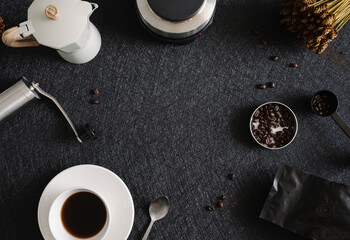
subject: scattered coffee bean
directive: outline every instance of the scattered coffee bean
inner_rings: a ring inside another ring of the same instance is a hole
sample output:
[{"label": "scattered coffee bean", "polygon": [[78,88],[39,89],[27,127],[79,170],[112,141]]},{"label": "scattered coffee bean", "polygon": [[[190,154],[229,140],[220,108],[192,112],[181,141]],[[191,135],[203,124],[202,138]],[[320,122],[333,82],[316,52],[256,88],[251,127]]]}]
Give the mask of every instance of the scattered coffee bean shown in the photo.
[{"label": "scattered coffee bean", "polygon": [[99,100],[95,99],[90,102],[93,104],[99,104]]},{"label": "scattered coffee bean", "polygon": [[234,180],[235,179],[235,175],[234,174],[230,174],[229,177],[230,180]]},{"label": "scattered coffee bean", "polygon": [[295,63],[292,63],[291,62],[290,67],[297,68],[299,66]]},{"label": "scattered coffee bean", "polygon": [[209,211],[214,211],[214,208],[212,206],[208,206],[207,209]]},{"label": "scattered coffee bean", "polygon": [[279,59],[278,56],[275,56],[271,57],[271,60],[276,61]]},{"label": "scattered coffee bean", "polygon": [[230,198],[226,195],[223,195],[222,198],[222,200],[228,200]]},{"label": "scattered coffee bean", "polygon": [[260,35],[260,31],[256,29],[251,32],[255,35]]},{"label": "scattered coffee bean", "polygon": [[94,95],[99,95],[99,90],[96,88],[94,88],[92,92],[93,92]]},{"label": "scattered coffee bean", "polygon": [[218,202],[217,204],[218,208],[223,208],[223,206],[224,206],[222,202]]},{"label": "scattered coffee bean", "polygon": [[329,115],[330,111],[330,103],[328,97],[329,96],[322,94],[324,95],[316,95],[313,100],[312,102],[314,110],[320,115]]},{"label": "scattered coffee bean", "polygon": [[274,88],[275,87],[275,83],[274,82],[270,82],[266,84],[258,84],[257,87],[259,89],[266,89],[267,86],[271,88]]},{"label": "scattered coffee bean", "polygon": [[262,45],[267,45],[267,41],[266,40],[262,40],[260,41]]},{"label": "scattered coffee bean", "polygon": [[287,144],[292,140],[295,133],[295,120],[293,115],[289,109],[279,104],[271,103],[263,106],[254,112],[252,122],[256,123],[251,126],[252,132],[255,139],[262,145],[272,148],[281,147]]},{"label": "scattered coffee bean", "polygon": [[2,35],[5,30],[5,25],[3,20],[0,16],[0,37]]},{"label": "scattered coffee bean", "polygon": [[260,84],[256,86],[260,89],[266,89],[266,85],[264,84]]}]

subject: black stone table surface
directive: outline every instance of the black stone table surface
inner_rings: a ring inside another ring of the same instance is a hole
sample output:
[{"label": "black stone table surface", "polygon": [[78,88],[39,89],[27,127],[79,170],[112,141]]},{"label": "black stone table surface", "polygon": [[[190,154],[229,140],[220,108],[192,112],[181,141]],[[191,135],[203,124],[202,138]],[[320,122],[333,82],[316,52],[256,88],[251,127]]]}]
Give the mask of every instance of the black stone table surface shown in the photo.
[{"label": "black stone table surface", "polygon": [[[5,90],[23,76],[40,83],[41,87],[56,97],[77,124],[91,123],[96,129],[98,140],[79,144],[63,118],[54,105],[48,101],[38,101],[29,105],[22,111],[0,124],[0,240],[42,239],[37,222],[37,206],[42,192],[49,181],[62,170],[80,164],[96,164],[110,169],[123,179],[132,194],[135,206],[135,221],[129,239],[141,239],[149,223],[148,207],[151,200],[162,194],[168,195],[172,203],[169,215],[154,225],[149,239],[198,240],[239,239],[294,240],[302,237],[262,220],[258,216],[272,184],[273,178],[279,164],[285,163],[311,173],[350,186],[350,140],[330,118],[321,118],[314,115],[309,107],[310,97],[317,90],[328,89],[336,93],[340,101],[339,112],[350,124],[350,23],[342,29],[339,36],[321,56],[311,53],[279,23],[280,1],[264,0],[219,1],[214,21],[201,38],[189,45],[181,46],[162,43],[149,36],[139,24],[133,0],[96,0],[100,7],[90,18],[101,32],[103,44],[100,52],[94,60],[84,65],[75,65],[65,62],[55,50],[44,47],[15,49],[0,44],[0,91]],[[285,103],[295,111],[299,122],[299,132],[293,143],[285,149],[277,151],[266,150],[256,144],[249,133],[249,118],[255,108],[262,103],[273,100]],[[26,20],[30,0],[0,0],[0,14],[9,28]],[[209,212],[204,207],[215,203],[221,194],[227,194],[231,198],[224,202],[224,208]],[[89,90],[96,87],[100,90],[99,105],[91,105]],[[273,81],[277,84],[274,89],[258,90],[255,84]],[[233,172],[237,178],[231,182],[226,176]],[[262,33],[257,37],[250,32],[258,28]],[[271,61],[270,56],[279,55],[279,61]],[[293,62],[298,64],[297,68],[288,67]],[[268,41],[267,45],[259,44],[262,39]]]}]

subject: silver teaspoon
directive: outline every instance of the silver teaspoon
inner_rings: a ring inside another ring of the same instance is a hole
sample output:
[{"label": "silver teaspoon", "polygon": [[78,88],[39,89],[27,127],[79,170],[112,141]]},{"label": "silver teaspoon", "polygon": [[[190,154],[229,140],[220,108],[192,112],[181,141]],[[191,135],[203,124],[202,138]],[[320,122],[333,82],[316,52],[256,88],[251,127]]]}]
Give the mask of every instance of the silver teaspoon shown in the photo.
[{"label": "silver teaspoon", "polygon": [[143,240],[147,240],[148,236],[153,225],[155,221],[159,220],[166,216],[169,210],[170,206],[169,200],[168,197],[164,196],[163,196],[156,198],[150,205],[149,209],[149,213],[151,218],[151,221],[149,226],[145,234],[142,239]]}]

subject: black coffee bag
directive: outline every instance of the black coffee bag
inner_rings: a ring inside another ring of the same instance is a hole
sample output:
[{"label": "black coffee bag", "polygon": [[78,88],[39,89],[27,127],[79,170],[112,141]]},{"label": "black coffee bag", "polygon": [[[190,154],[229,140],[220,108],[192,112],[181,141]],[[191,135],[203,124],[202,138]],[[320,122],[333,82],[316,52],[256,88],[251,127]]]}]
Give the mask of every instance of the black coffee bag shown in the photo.
[{"label": "black coffee bag", "polygon": [[260,218],[271,222],[305,237],[316,240],[350,240],[350,187],[337,183],[331,182],[327,180],[304,172],[282,163],[279,167],[271,189],[260,215]]}]

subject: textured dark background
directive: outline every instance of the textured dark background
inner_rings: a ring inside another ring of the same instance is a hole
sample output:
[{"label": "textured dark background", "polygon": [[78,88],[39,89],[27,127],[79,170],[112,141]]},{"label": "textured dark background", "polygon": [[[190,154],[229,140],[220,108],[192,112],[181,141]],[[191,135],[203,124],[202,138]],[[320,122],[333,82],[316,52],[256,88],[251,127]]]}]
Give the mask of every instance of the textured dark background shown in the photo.
[{"label": "textured dark background", "polygon": [[[309,107],[309,99],[313,92],[324,88],[334,91],[340,98],[339,114],[350,124],[349,77],[350,24],[344,28],[326,52],[320,56],[311,53],[279,24],[280,1],[254,0],[220,1],[213,24],[198,41],[186,46],[176,46],[159,42],[148,36],[139,23],[131,0],[98,0],[100,6],[91,19],[101,32],[103,43],[100,53],[93,61],[83,65],[73,65],[66,62],[53,50],[45,47],[21,49],[11,49],[0,44],[0,89],[5,90],[23,75],[40,83],[41,87],[57,98],[73,120],[79,124],[89,122],[97,128],[98,140],[79,144],[64,120],[53,104],[48,101],[40,101],[30,104],[27,108],[1,124],[0,129],[0,239],[42,239],[37,223],[37,205],[41,194],[47,183],[59,172],[69,167],[85,163],[96,164],[110,169],[122,178],[130,189],[135,205],[135,222],[129,239],[140,239],[149,223],[148,208],[150,201],[158,195],[167,194],[171,200],[171,210],[168,216],[154,226],[150,239],[187,239],[191,240],[242,239],[292,240],[300,237],[258,218],[279,163],[283,162],[328,179],[350,185],[350,140],[330,119],[314,116]],[[278,151],[268,151],[258,146],[249,135],[248,121],[253,109],[265,101],[280,101],[290,106],[298,117],[300,128],[295,141],[285,149]],[[0,0],[0,14],[9,28],[26,20],[30,0]],[[224,208],[209,212],[204,207],[215,203],[218,196],[223,194],[231,196]],[[90,105],[89,89],[100,88],[99,105]],[[256,84],[275,80],[277,87],[263,91],[255,89]],[[263,33],[257,37],[250,33],[256,27]],[[238,177],[232,182],[226,178],[230,172]],[[269,59],[273,54],[281,57],[277,63]],[[287,66],[293,61],[300,66],[295,69]],[[269,44],[265,47],[258,42],[265,38]]]}]

